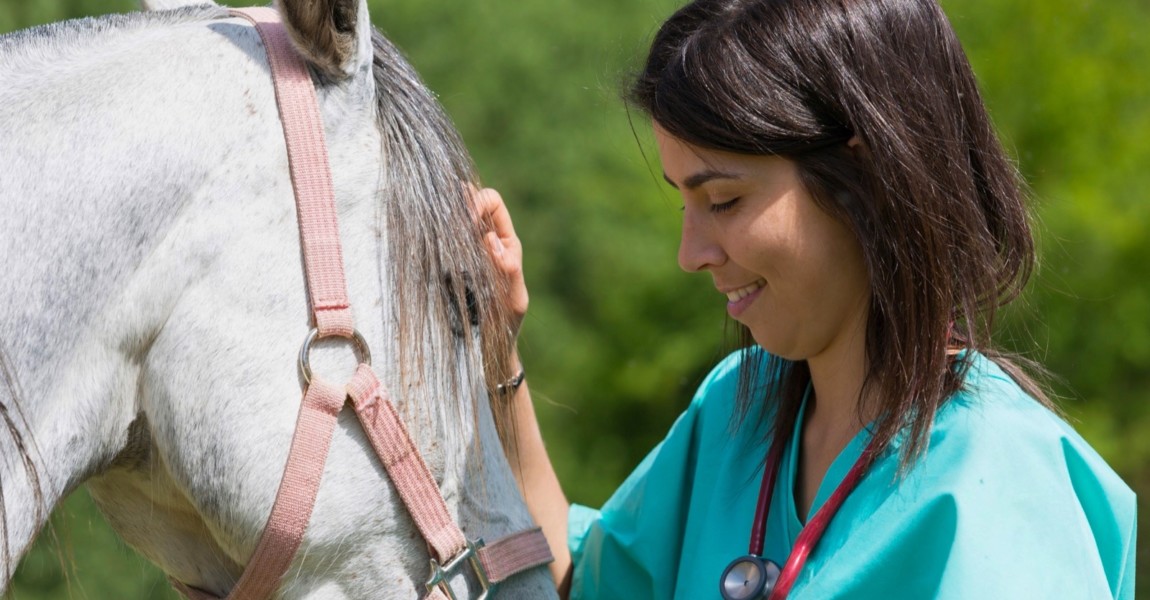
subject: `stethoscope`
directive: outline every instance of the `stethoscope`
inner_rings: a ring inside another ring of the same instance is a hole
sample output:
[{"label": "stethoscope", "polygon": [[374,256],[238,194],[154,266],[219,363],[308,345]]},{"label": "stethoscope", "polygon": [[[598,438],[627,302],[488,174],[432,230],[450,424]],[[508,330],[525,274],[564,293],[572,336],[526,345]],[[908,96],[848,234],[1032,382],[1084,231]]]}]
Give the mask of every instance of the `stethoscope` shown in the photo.
[{"label": "stethoscope", "polygon": [[782,448],[789,440],[789,436],[776,436],[771,445],[759,493],[751,534],[748,554],[735,559],[723,571],[719,586],[723,600],[781,600],[785,599],[811,553],[821,538],[828,524],[873,461],[875,440],[871,441],[831,496],[802,529],[790,554],[783,567],[763,556],[766,522],[781,461]]}]

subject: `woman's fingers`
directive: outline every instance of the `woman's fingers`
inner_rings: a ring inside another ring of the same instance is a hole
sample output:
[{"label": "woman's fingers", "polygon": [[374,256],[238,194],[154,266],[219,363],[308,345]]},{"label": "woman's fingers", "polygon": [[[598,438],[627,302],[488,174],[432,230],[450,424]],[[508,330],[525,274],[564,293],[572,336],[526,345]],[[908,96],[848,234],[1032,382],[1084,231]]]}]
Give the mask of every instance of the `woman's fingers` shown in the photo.
[{"label": "woman's fingers", "polygon": [[528,302],[528,295],[523,276],[522,261],[523,255],[521,243],[515,232],[511,217],[501,196],[496,190],[488,188],[478,189],[469,184],[468,192],[474,204],[479,226],[484,233],[484,240],[494,263],[504,280],[509,308],[520,317],[526,313]]},{"label": "woman's fingers", "polygon": [[521,266],[522,254],[520,241],[515,232],[513,222],[504,202],[496,190],[488,188],[479,191],[480,198],[486,210],[485,214],[491,226],[491,233],[495,235],[499,250],[496,255],[505,261],[512,260],[515,264],[509,266],[517,268]]},{"label": "woman's fingers", "polygon": [[514,228],[508,211],[498,191],[491,188],[476,189],[472,188],[474,197],[478,208],[481,220],[488,220],[501,237],[514,236]]},{"label": "woman's fingers", "polygon": [[478,190],[472,187],[471,192],[480,226],[485,232],[485,239],[497,264],[504,270],[521,268],[522,253],[520,241],[515,233],[511,218],[505,204],[497,191],[489,188]]}]

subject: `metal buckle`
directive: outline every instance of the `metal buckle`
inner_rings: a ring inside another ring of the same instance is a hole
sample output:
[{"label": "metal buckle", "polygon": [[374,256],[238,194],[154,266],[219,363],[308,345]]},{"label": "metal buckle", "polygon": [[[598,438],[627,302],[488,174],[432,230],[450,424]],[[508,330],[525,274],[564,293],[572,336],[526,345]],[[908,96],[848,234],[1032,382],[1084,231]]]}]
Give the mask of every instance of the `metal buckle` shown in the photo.
[{"label": "metal buckle", "polygon": [[[318,329],[314,328],[309,331],[301,348],[299,356],[299,368],[305,383],[310,384],[312,377],[312,371],[310,365],[310,352],[312,345],[319,339],[319,334]],[[357,330],[353,330],[350,340],[354,343],[360,364],[371,365],[371,354],[367,343],[363,336]]]},{"label": "metal buckle", "polygon": [[447,581],[465,561],[469,563],[481,586],[482,590],[477,600],[486,600],[492,587],[485,568],[479,558],[478,552],[480,548],[484,547],[484,542],[481,538],[474,541],[466,541],[467,547],[442,566],[433,556],[430,560],[431,574],[426,584],[426,588],[430,592],[437,586],[451,600],[458,600]]}]

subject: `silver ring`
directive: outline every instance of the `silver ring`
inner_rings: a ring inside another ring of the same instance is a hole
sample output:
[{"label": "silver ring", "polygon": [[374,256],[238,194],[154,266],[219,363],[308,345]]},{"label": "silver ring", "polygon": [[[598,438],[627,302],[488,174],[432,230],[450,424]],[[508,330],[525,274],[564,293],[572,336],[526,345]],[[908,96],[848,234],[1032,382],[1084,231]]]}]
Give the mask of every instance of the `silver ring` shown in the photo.
[{"label": "silver ring", "polygon": [[[301,348],[299,356],[299,368],[305,384],[310,384],[312,377],[309,355],[313,343],[320,339],[318,329],[314,328],[309,331]],[[359,363],[371,366],[371,354],[366,340],[357,330],[353,330],[351,338],[344,338],[353,342]],[[340,336],[325,336],[329,338]]]}]

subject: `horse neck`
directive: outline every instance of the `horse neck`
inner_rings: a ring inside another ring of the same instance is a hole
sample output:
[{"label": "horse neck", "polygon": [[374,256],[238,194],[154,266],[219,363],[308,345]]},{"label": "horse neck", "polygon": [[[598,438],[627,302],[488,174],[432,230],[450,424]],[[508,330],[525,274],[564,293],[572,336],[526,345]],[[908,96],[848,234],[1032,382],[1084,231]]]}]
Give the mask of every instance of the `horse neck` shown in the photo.
[{"label": "horse neck", "polygon": [[127,27],[99,39],[77,24],[54,26],[7,36],[0,45],[0,119],[6,134],[0,137],[0,162],[7,172],[0,180],[0,213],[5,214],[0,254],[6,273],[0,294],[0,345],[9,377],[2,399],[15,417],[8,436],[0,436],[6,533],[13,555],[18,557],[55,501],[106,460],[134,411],[124,388],[133,375],[132,360],[146,343],[151,316],[145,303],[139,316],[131,319],[122,307],[136,298],[126,297],[147,257],[172,228],[189,193],[175,172],[186,167],[176,161],[158,164],[141,158],[149,149],[162,148],[144,127],[146,117],[129,109],[137,103],[123,101],[138,93],[140,105],[148,101],[146,77],[111,77],[109,73],[126,73],[117,62],[144,58],[144,74],[159,64],[139,52],[129,52],[146,29]]}]

